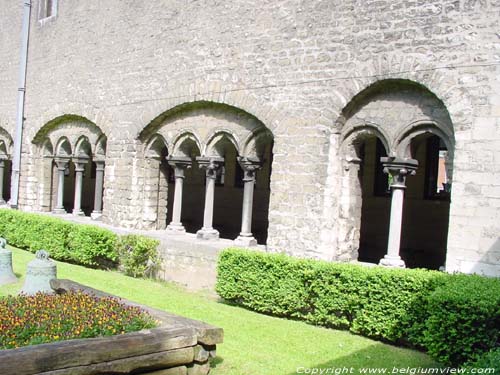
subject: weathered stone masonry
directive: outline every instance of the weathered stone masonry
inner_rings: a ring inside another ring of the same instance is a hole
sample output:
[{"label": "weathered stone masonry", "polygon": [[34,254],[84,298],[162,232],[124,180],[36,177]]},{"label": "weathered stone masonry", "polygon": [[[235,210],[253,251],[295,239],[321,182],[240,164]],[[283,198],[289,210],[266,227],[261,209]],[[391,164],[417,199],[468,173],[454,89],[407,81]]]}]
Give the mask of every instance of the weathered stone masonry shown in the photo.
[{"label": "weathered stone masonry", "polygon": [[[252,234],[270,250],[330,260],[380,259],[387,252],[391,193],[377,195],[373,186],[383,173],[378,156],[418,160],[416,175],[406,177],[402,217],[401,256],[410,267],[427,258],[434,269],[445,261],[447,270],[500,275],[500,227],[497,219],[500,208],[500,3],[496,0],[365,1],[268,1],[198,2],[57,1],[57,14],[42,21],[44,0],[33,0],[21,168],[20,209],[48,211],[56,209],[58,177],[54,157],[68,157],[68,167],[61,165],[61,173],[65,175],[63,206],[100,217],[106,223],[129,228],[164,230],[172,221],[176,177],[172,165],[176,156],[188,157],[193,165],[185,171],[181,220],[184,227],[210,239],[219,227],[221,236],[235,239],[241,232],[244,191],[249,192],[250,182],[242,184],[244,158],[260,163],[253,196]],[[0,151],[9,159],[14,133],[22,3],[0,7]],[[432,166],[429,157],[434,139],[447,154],[447,176],[452,196],[428,195]],[[206,162],[214,166],[224,157],[224,184],[197,166]],[[205,207],[206,197],[210,197],[214,182],[212,226],[209,206]],[[99,208],[99,179],[103,178],[102,214]]]}]

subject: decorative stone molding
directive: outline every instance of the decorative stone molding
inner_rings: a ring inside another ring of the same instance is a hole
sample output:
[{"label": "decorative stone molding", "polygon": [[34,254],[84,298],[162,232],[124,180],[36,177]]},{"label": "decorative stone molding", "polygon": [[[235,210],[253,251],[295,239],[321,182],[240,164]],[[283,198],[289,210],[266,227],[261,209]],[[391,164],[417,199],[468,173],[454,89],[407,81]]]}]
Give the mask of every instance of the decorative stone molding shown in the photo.
[{"label": "decorative stone molding", "polygon": [[414,159],[403,159],[395,157],[382,157],[380,160],[384,167],[384,172],[391,175],[393,177],[393,181],[390,187],[397,189],[397,188],[406,189],[406,177],[410,175],[415,175],[418,167],[418,161]]}]

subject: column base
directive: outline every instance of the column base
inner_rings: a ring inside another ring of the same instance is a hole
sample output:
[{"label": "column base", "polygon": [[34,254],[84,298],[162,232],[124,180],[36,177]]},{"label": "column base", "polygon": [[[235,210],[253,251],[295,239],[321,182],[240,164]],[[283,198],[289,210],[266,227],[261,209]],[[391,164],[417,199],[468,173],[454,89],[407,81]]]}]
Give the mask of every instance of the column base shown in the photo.
[{"label": "column base", "polygon": [[8,204],[4,199],[0,199],[0,206],[3,207],[8,206]]},{"label": "column base", "polygon": [[380,260],[379,265],[390,267],[394,267],[405,268],[405,263],[399,256],[395,257],[386,255],[385,257]]},{"label": "column base", "polygon": [[52,212],[52,213],[57,214],[67,214],[67,211],[63,208],[55,208]]},{"label": "column base", "polygon": [[199,230],[198,230],[196,234],[196,237],[199,239],[208,240],[212,240],[219,239],[219,232],[216,230],[212,228],[203,228]]},{"label": "column base", "polygon": [[72,215],[75,216],[85,216],[84,212],[81,210],[73,210]]},{"label": "column base", "polygon": [[102,212],[100,211],[93,211],[91,214],[91,219],[95,221],[100,221],[102,218]]},{"label": "column base", "polygon": [[249,235],[244,235],[240,234],[234,241],[234,243],[236,246],[245,247],[252,247],[257,245],[257,241],[251,234]]},{"label": "column base", "polygon": [[167,230],[173,232],[181,233],[185,233],[186,231],[183,225],[181,224],[171,223],[167,226]]}]

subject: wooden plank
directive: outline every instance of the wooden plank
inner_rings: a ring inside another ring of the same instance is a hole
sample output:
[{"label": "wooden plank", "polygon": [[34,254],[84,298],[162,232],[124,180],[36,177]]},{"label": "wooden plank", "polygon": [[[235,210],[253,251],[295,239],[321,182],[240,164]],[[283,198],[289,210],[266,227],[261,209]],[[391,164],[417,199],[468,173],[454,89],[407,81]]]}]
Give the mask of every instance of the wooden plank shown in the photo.
[{"label": "wooden plank", "polygon": [[123,359],[84,366],[80,366],[39,373],[39,375],[87,375],[110,374],[128,374],[135,370],[140,373],[188,364],[193,361],[193,347],[179,349]]},{"label": "wooden plank", "polygon": [[75,366],[89,365],[101,362],[107,362],[119,359],[150,354],[180,348],[191,347],[197,344],[196,336],[193,329],[184,327],[175,329],[162,328],[147,330],[114,336],[90,339],[80,339],[30,346],[14,349],[0,351],[0,374],[8,374],[25,375]]}]

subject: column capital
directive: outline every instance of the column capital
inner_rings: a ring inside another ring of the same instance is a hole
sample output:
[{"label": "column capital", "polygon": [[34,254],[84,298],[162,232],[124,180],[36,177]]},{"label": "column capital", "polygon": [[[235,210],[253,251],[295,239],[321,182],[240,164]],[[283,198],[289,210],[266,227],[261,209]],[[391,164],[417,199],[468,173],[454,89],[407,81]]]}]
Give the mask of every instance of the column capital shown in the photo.
[{"label": "column capital", "polygon": [[79,156],[72,159],[72,160],[75,165],[75,171],[80,171],[80,172],[84,171],[85,165],[86,164],[88,163],[89,159],[89,157],[85,156]]},{"label": "column capital", "polygon": [[70,161],[70,157],[56,157],[55,156],[54,161],[56,164],[58,169],[61,170],[65,170],[68,165],[69,161]]},{"label": "column capital", "polygon": [[206,173],[206,177],[211,178],[216,178],[217,170],[221,168],[224,164],[224,158],[218,157],[197,157],[196,159],[200,168],[205,169]]},{"label": "column capital", "polygon": [[94,162],[96,165],[96,171],[104,171],[105,167],[105,160],[101,159],[97,159],[99,160],[94,160]]},{"label": "column capital", "polygon": [[244,174],[243,181],[251,181],[255,179],[255,175],[256,171],[262,168],[263,163],[261,159],[257,158],[247,157],[238,157],[237,159],[239,164],[243,170]]},{"label": "column capital", "polygon": [[192,167],[192,160],[190,157],[176,156],[167,156],[166,160],[170,166],[174,167],[175,177],[176,178],[184,178],[184,174],[185,170]]},{"label": "column capital", "polygon": [[380,160],[384,167],[384,173],[390,174],[394,178],[390,188],[397,188],[406,189],[406,177],[409,175],[415,175],[418,165],[418,161],[414,159],[406,159],[394,157],[382,157]]}]

